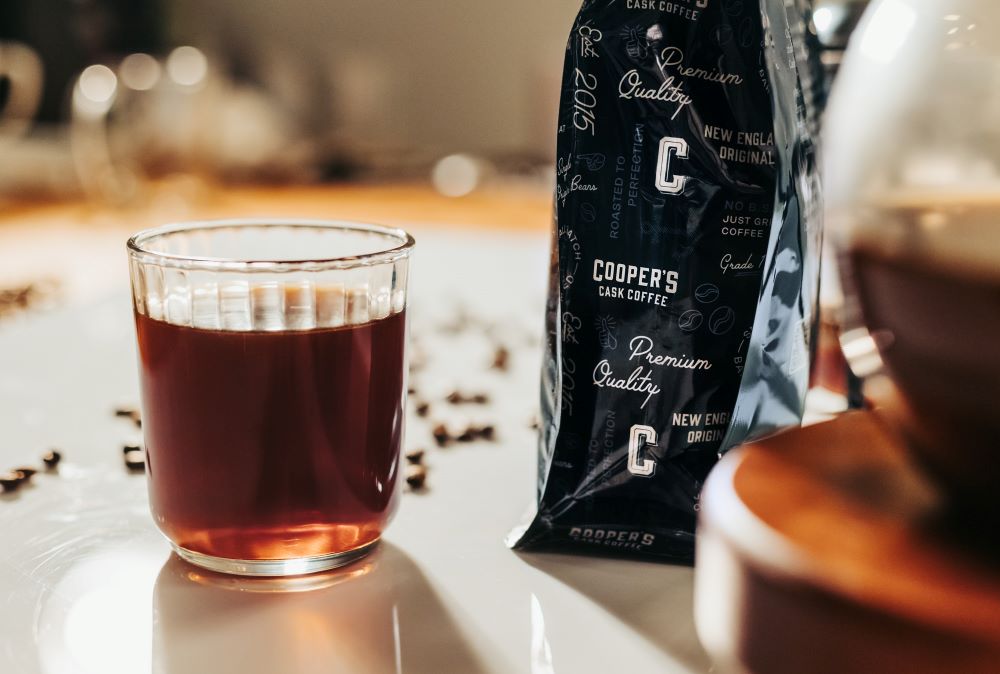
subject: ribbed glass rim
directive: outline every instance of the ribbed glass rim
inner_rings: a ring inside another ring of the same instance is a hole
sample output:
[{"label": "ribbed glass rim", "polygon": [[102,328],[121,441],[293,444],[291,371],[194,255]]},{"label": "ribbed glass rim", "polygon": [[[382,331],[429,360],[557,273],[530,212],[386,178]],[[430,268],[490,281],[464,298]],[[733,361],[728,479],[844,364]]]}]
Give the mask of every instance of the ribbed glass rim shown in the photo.
[{"label": "ribbed glass rim", "polygon": [[[130,258],[141,263],[187,270],[245,272],[278,272],[343,270],[389,264],[409,256],[415,246],[415,239],[406,230],[367,223],[341,220],[280,218],[234,218],[173,223],[139,231],[127,240],[127,248]],[[392,248],[365,254],[327,258],[292,260],[242,260],[212,257],[191,256],[154,251],[146,248],[151,242],[175,234],[184,234],[222,229],[257,228],[261,227],[336,230],[380,235],[397,243]]]}]

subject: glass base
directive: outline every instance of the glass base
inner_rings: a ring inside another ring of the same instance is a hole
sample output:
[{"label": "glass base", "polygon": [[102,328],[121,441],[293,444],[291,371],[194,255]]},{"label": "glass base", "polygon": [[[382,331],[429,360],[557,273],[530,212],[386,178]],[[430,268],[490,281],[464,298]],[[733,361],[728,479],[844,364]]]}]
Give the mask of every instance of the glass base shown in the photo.
[{"label": "glass base", "polygon": [[180,558],[199,567],[218,573],[252,577],[271,577],[298,576],[326,571],[350,564],[366,556],[379,544],[379,538],[358,548],[344,552],[315,556],[282,560],[243,560],[222,558],[195,552],[171,543],[172,548]]}]

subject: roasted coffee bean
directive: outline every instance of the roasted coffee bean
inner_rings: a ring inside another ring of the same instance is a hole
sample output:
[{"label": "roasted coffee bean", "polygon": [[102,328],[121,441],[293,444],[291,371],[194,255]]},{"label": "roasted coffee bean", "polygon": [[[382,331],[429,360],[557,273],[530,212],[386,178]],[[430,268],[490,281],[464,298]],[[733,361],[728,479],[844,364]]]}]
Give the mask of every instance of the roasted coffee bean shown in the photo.
[{"label": "roasted coffee bean", "polygon": [[36,469],[29,467],[17,467],[12,472],[16,474],[20,474],[22,481],[28,481],[37,473]]},{"label": "roasted coffee bean", "polygon": [[446,446],[451,439],[451,436],[445,424],[439,422],[432,430],[432,435],[440,448]]},{"label": "roasted coffee bean", "polygon": [[540,427],[540,422],[538,416],[533,416],[529,421],[529,428],[533,430],[538,430]]},{"label": "roasted coffee bean", "polygon": [[31,283],[26,285],[6,288],[0,288],[0,318],[20,312],[32,309],[35,305],[41,303],[55,295],[56,288],[54,282]]},{"label": "roasted coffee bean", "polygon": [[500,346],[495,350],[491,368],[500,371],[507,371],[509,367],[510,352],[506,347]]},{"label": "roasted coffee bean", "polygon": [[480,425],[470,424],[457,435],[453,437],[457,442],[467,443],[479,440],[493,440],[495,437],[495,428],[492,424]]},{"label": "roasted coffee bean", "polygon": [[446,397],[446,401],[451,404],[485,404],[489,403],[490,399],[488,395],[484,393],[467,394],[460,391],[454,391]]},{"label": "roasted coffee bean", "polygon": [[408,388],[408,395],[412,396],[417,394],[417,392],[418,392],[416,388],[412,386],[411,386],[409,387]]},{"label": "roasted coffee bean", "polygon": [[62,459],[62,454],[56,450],[51,450],[42,457],[42,461],[48,469],[52,469],[56,468]]},{"label": "roasted coffee bean", "polygon": [[727,306],[724,306],[717,309],[713,312],[709,320],[709,330],[715,335],[720,336],[729,333],[732,329],[735,323],[735,313],[733,309]]},{"label": "roasted coffee bean", "polygon": [[678,322],[680,329],[686,332],[694,332],[702,325],[704,318],[701,312],[697,310],[690,310],[685,312],[679,317]]},{"label": "roasted coffee bean", "polygon": [[133,449],[124,453],[124,461],[126,466],[129,471],[137,472],[145,470],[145,459],[143,450]]},{"label": "roasted coffee bean", "polygon": [[138,409],[127,406],[120,406],[114,410],[115,417],[117,417],[130,419],[137,428],[141,428],[142,424],[141,417],[141,413]]},{"label": "roasted coffee bean", "polygon": [[425,450],[421,449],[406,452],[405,457],[407,462],[413,465],[417,465],[422,464],[425,454]]},{"label": "roasted coffee bean", "polygon": [[699,303],[710,304],[715,302],[719,299],[720,293],[719,288],[712,284],[706,283],[698,287],[695,292],[695,298]]},{"label": "roasted coffee bean", "polygon": [[24,479],[20,473],[11,472],[0,474],[0,490],[4,493],[10,493],[19,489]]},{"label": "roasted coffee bean", "polygon": [[421,402],[415,406],[415,411],[417,415],[422,418],[427,417],[430,411],[430,407],[429,403],[425,402]]},{"label": "roasted coffee bean", "polygon": [[426,483],[427,473],[426,469],[421,466],[416,466],[409,471],[406,477],[407,484],[414,490],[419,490],[424,488]]},{"label": "roasted coffee bean", "polygon": [[123,452],[126,456],[129,452],[139,451],[140,452],[142,451],[142,447],[138,445],[130,444],[126,444],[121,447]]}]

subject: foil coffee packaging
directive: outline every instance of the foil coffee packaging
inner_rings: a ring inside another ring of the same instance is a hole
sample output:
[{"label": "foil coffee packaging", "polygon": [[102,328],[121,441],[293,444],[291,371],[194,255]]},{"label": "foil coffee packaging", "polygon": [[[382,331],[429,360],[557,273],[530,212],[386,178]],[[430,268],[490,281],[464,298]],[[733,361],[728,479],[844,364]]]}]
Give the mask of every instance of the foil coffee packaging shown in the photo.
[{"label": "foil coffee packaging", "polygon": [[537,513],[529,524],[512,532],[510,542],[517,549],[633,555],[680,562],[692,561],[701,486],[722,452],[742,442],[800,422],[809,375],[810,339],[817,303],[820,233],[812,73],[802,43],[802,15],[793,0],[586,0],[572,29],[566,55],[558,131],[556,207],[542,394]]}]

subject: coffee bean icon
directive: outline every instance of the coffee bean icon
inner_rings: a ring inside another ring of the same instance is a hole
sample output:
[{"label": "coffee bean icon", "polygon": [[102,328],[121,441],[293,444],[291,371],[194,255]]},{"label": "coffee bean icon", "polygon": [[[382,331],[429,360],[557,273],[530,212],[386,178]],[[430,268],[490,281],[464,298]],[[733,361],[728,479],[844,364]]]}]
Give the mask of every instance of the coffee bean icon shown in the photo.
[{"label": "coffee bean icon", "polygon": [[714,37],[716,42],[719,46],[725,46],[733,41],[734,33],[733,29],[728,25],[721,25],[716,28]]},{"label": "coffee bean icon", "polygon": [[724,335],[731,331],[735,322],[735,313],[732,308],[725,306],[715,310],[710,317],[709,322],[709,330],[714,334],[718,336]]},{"label": "coffee bean icon", "polygon": [[588,171],[599,171],[605,166],[606,160],[606,155],[599,153],[590,153],[588,154],[582,154],[577,157],[578,161],[582,162]]},{"label": "coffee bean icon", "polygon": [[702,325],[704,318],[700,311],[692,309],[683,313],[678,319],[678,323],[681,330],[685,332],[694,332]]},{"label": "coffee bean icon", "polygon": [[723,4],[725,13],[731,16],[738,16],[742,14],[744,10],[744,0],[726,0]]},{"label": "coffee bean icon", "polygon": [[720,293],[719,289],[712,284],[707,283],[698,287],[695,292],[695,299],[699,302],[705,304],[711,304],[715,302],[719,299]]}]

